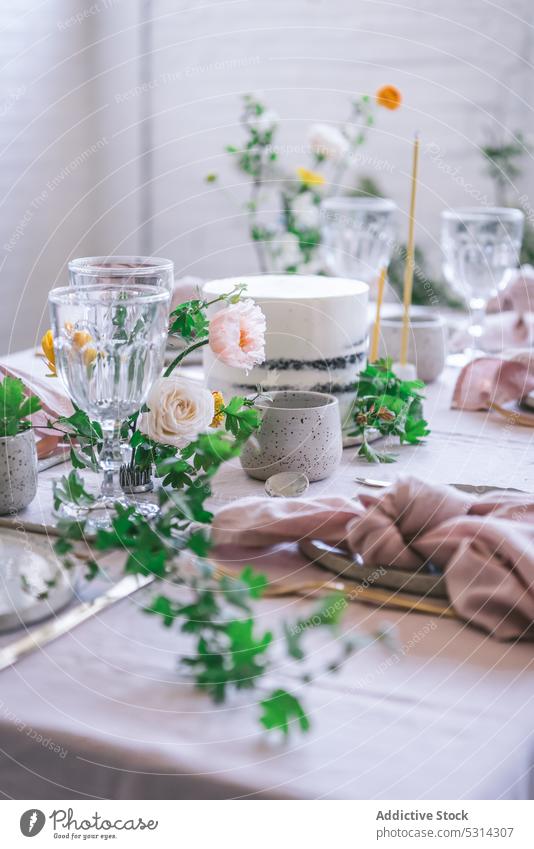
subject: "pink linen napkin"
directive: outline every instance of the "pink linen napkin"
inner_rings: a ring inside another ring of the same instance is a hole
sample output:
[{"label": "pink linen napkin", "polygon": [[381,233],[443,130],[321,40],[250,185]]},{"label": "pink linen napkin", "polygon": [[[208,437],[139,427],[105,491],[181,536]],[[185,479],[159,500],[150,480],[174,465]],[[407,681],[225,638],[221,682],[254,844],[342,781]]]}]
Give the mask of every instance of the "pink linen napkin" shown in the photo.
[{"label": "pink linen napkin", "polygon": [[505,404],[510,401],[517,401],[534,389],[534,360],[527,352],[518,354],[510,359],[494,357],[480,357],[467,364],[459,374],[453,394],[451,405],[453,409],[475,410],[489,410],[492,404]]},{"label": "pink linen napkin", "polygon": [[416,570],[429,560],[443,569],[450,600],[458,615],[500,639],[534,638],[534,496],[509,494],[489,497],[475,501],[449,487],[433,486],[414,478],[402,478],[379,496],[363,494],[356,500],[335,497],[312,499],[281,499],[247,498],[224,507],[216,514],[213,525],[214,544],[237,544],[251,546],[263,546],[306,539],[319,539],[361,555],[366,565],[386,565]]},{"label": "pink linen napkin", "polygon": [[[480,343],[484,350],[498,353],[508,349],[516,349],[520,347],[532,347],[534,343],[534,267],[526,265],[510,271],[506,288],[488,302],[487,314]],[[449,351],[460,352],[471,343],[467,331],[467,322],[464,322],[452,332],[449,341]]]}]

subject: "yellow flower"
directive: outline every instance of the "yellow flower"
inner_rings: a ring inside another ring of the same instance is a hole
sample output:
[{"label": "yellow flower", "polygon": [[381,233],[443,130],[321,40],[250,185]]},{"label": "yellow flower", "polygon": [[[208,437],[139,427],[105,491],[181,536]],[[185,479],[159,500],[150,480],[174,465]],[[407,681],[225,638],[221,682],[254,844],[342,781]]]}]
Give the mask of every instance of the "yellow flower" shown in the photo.
[{"label": "yellow flower", "polygon": [[[86,331],[77,330],[73,333],[72,338],[73,345],[79,349],[83,349],[92,339],[91,335]],[[83,355],[85,364],[88,365],[96,358],[97,354],[96,350],[91,347],[85,350]]]},{"label": "yellow flower", "polygon": [[210,425],[210,427],[214,428],[218,428],[223,422],[224,418],[224,413],[221,412],[225,404],[223,396],[221,392],[217,391],[213,391],[212,394],[214,402],[214,415]]},{"label": "yellow flower", "polygon": [[53,335],[50,329],[46,331],[41,341],[41,346],[46,359],[49,370],[49,374],[46,376],[53,377],[57,376],[54,347],[53,342]]},{"label": "yellow flower", "polygon": [[308,186],[317,186],[324,185],[326,181],[323,175],[319,173],[299,166],[296,170],[298,176],[302,183]]},{"label": "yellow flower", "polygon": [[402,100],[401,92],[394,85],[383,85],[376,93],[376,101],[378,106],[381,106],[390,110],[395,110],[400,107]]}]

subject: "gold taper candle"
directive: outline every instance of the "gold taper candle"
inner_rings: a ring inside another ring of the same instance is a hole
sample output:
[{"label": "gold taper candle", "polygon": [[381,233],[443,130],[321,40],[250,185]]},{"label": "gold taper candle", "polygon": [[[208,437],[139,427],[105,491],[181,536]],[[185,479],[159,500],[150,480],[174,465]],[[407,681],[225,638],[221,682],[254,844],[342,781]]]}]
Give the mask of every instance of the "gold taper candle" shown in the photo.
[{"label": "gold taper candle", "polygon": [[410,308],[412,299],[414,265],[414,244],[415,210],[418,170],[419,154],[419,137],[416,133],[414,141],[412,167],[411,190],[409,217],[409,227],[406,260],[404,278],[403,301],[403,320],[400,355],[400,363],[406,366],[408,349]]},{"label": "gold taper candle", "polygon": [[378,352],[380,332],[381,309],[383,300],[387,267],[383,267],[380,273],[378,284],[375,321],[373,330],[369,361],[372,363],[376,361],[378,357]]}]

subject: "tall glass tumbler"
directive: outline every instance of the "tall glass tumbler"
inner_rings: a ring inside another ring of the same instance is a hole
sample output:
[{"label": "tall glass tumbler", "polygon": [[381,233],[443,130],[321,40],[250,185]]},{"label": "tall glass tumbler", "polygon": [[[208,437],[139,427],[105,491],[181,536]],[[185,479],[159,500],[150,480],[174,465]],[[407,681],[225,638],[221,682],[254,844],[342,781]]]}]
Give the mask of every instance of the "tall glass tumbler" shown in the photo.
[{"label": "tall glass tumbler", "polygon": [[[49,306],[58,374],[73,402],[102,427],[103,443],[100,460],[103,477],[100,496],[90,510],[106,510],[121,496],[115,480],[116,464],[115,447],[121,422],[141,408],[154,382],[161,374],[167,338],[170,293],[165,287],[125,284],[119,285],[93,284],[83,286],[56,288],[49,293]],[[110,518],[104,517],[101,524],[108,524]],[[86,509],[78,511],[80,517],[86,513]]]},{"label": "tall glass tumbler", "polygon": [[122,285],[127,284],[161,286],[172,292],[174,281],[174,265],[171,260],[157,257],[131,256],[98,256],[73,259],[68,263],[69,283],[74,286],[94,284]]},{"label": "tall glass tumbler", "polygon": [[443,252],[443,269],[445,277],[450,286],[464,298],[470,310],[470,321],[468,332],[472,342],[464,353],[466,360],[483,353],[481,339],[486,308],[489,300],[505,287],[510,270],[518,265],[524,226],[524,215],[521,210],[513,208],[468,207],[444,211],[442,217],[441,243]]},{"label": "tall glass tumbler", "polygon": [[378,278],[382,268],[388,265],[395,247],[396,233],[396,206],[391,199],[368,197],[332,197],[323,201],[320,208],[322,253],[327,271],[334,276],[357,279],[367,283],[372,287]]}]

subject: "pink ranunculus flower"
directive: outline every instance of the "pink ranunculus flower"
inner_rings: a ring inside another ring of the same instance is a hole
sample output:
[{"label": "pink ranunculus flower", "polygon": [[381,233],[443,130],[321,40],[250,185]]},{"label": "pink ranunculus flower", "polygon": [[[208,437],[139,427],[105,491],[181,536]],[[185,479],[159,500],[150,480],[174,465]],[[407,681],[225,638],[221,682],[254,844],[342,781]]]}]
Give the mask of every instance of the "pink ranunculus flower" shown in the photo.
[{"label": "pink ranunculus flower", "polygon": [[226,365],[247,370],[264,361],[265,357],[265,339],[266,323],[265,316],[260,307],[251,300],[245,299],[220,310],[210,319],[209,334],[209,343],[212,350],[218,359]]}]

